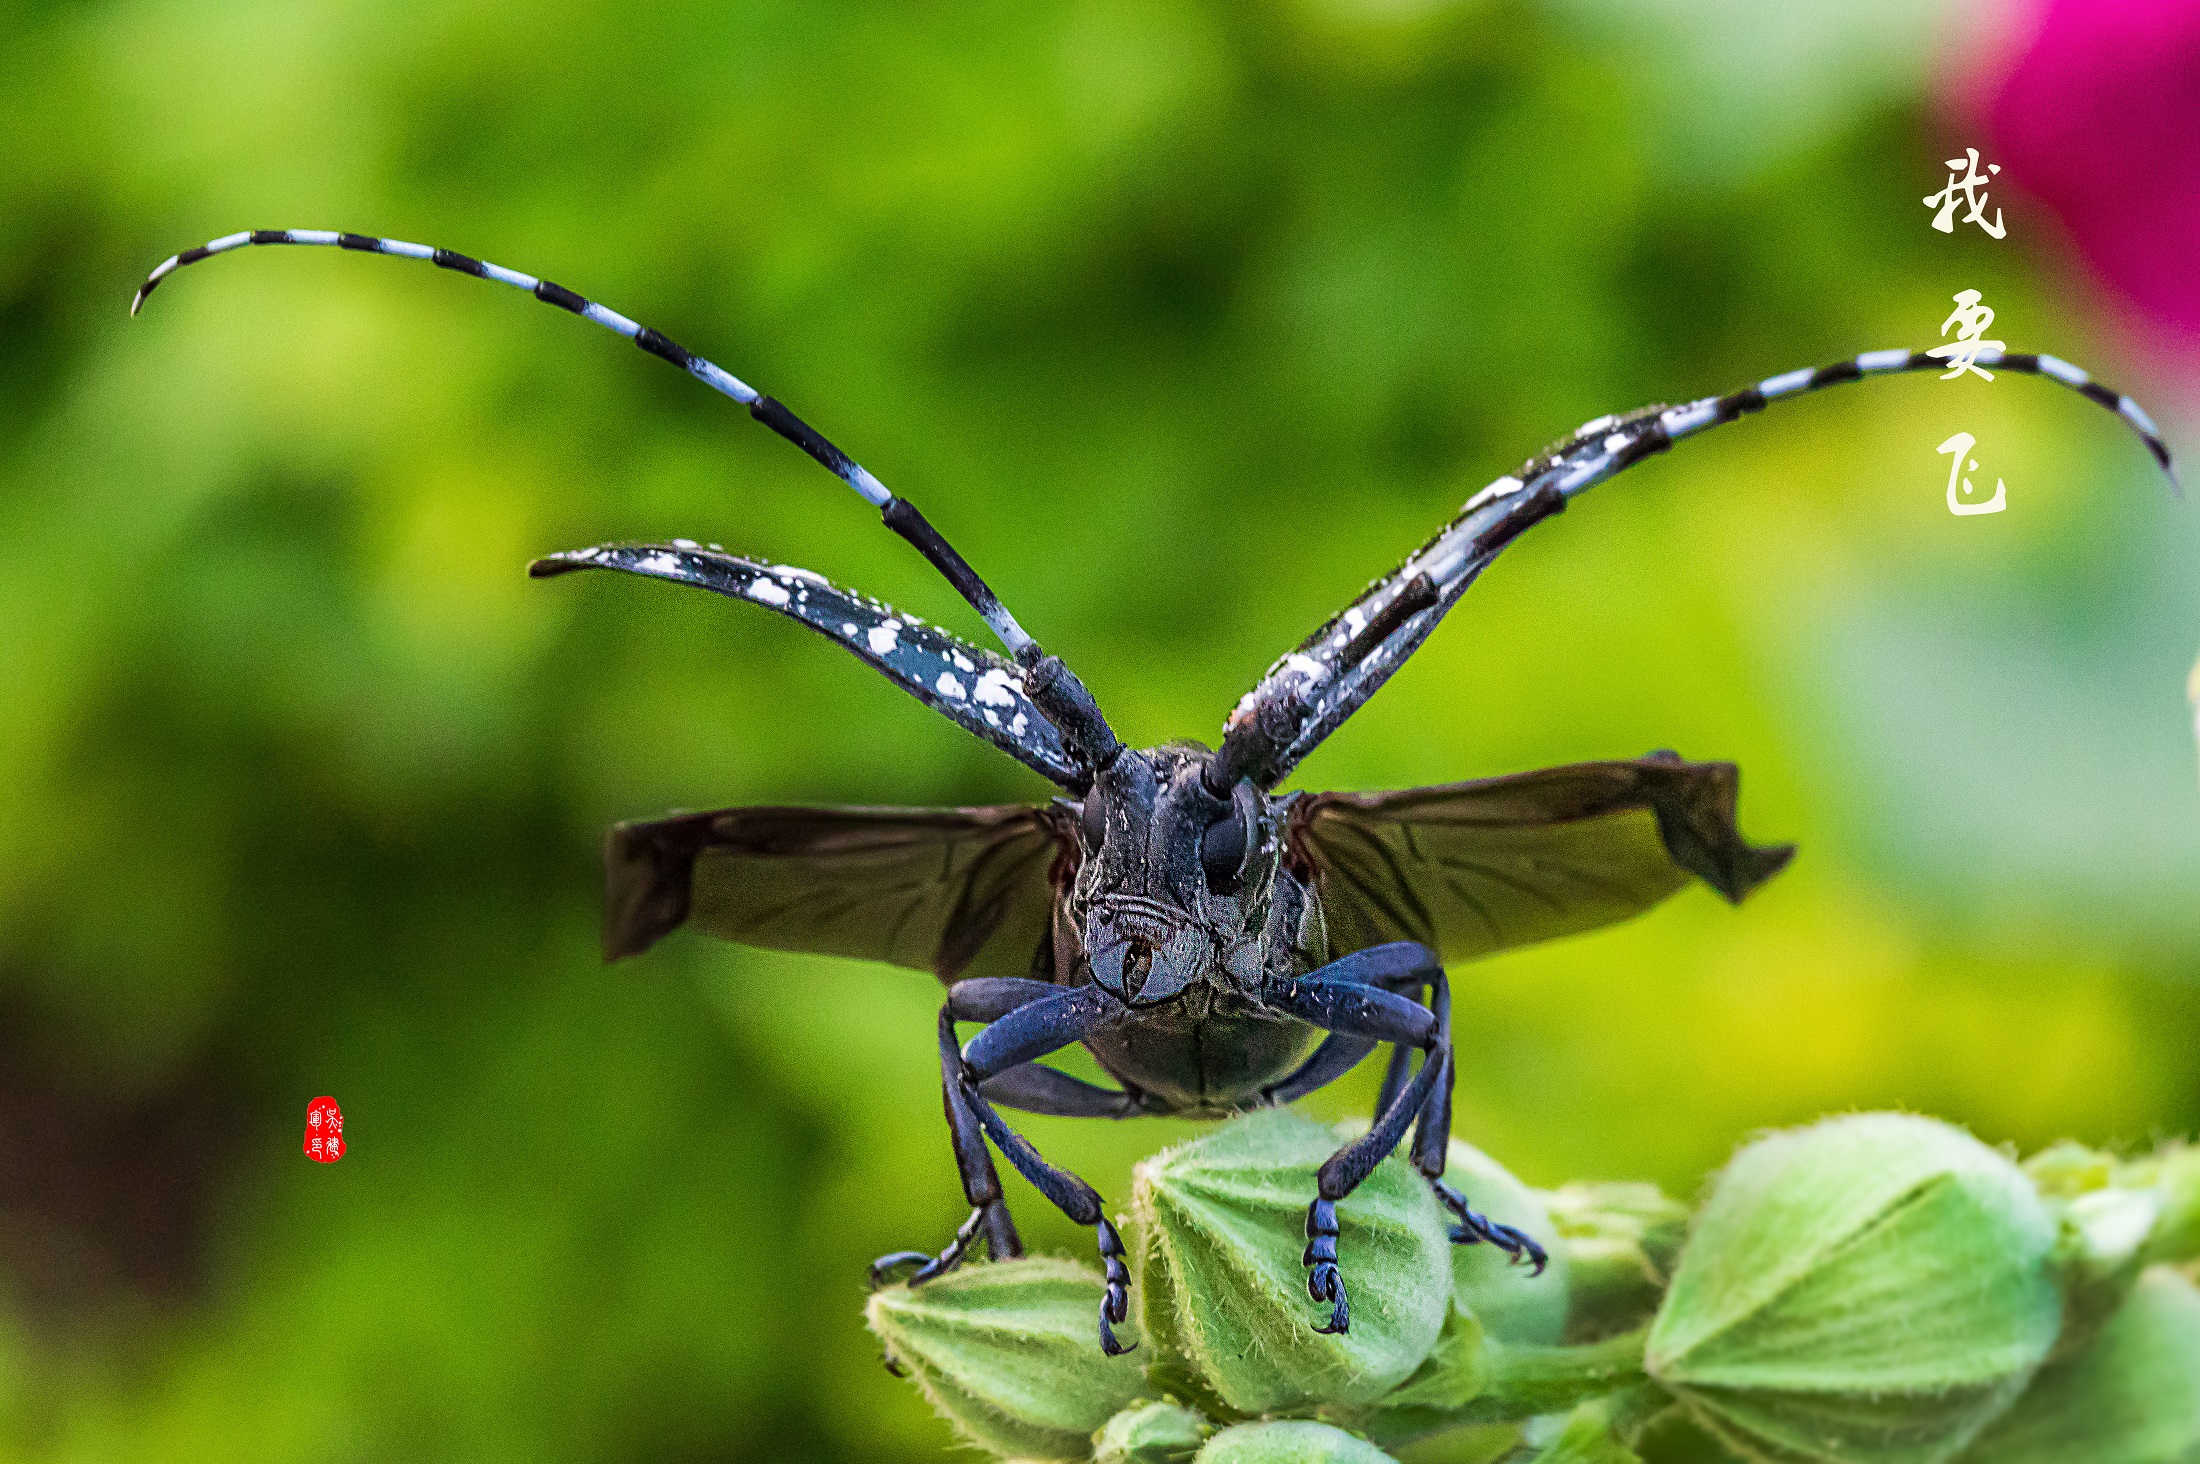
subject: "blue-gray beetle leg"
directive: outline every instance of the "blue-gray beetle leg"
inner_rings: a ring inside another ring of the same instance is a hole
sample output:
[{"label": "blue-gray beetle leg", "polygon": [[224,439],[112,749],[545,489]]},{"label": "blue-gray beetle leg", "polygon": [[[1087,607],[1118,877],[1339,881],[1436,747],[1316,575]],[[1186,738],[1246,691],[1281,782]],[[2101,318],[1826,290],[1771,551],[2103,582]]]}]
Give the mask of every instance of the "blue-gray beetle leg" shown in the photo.
[{"label": "blue-gray beetle leg", "polygon": [[[980,1085],[999,1081],[1012,1095],[1076,1102],[1079,1090],[1107,1099],[1110,1113],[1136,1101],[1130,1094],[1116,1095],[1057,1073],[1058,1084],[1029,1075],[1052,1071],[1037,1067],[1034,1060],[1126,1018],[1130,1008],[1098,987],[1064,988],[1021,978],[985,978],[955,983],[940,1018],[943,1089],[956,1158],[974,1212],[949,1247],[911,1278],[911,1285],[932,1278],[959,1262],[981,1226],[1007,1222],[997,1174],[984,1144],[987,1136],[1036,1188],[1076,1223],[1094,1227],[1107,1277],[1098,1324],[1103,1351],[1112,1356],[1131,1350],[1118,1341],[1111,1327],[1127,1319],[1129,1278],[1123,1245],[1098,1193],[1079,1177],[1046,1161],[1027,1140],[999,1118]],[[983,1021],[990,1024],[966,1046],[955,1045],[955,1021]],[[914,1258],[912,1252],[882,1259],[873,1271]]]},{"label": "blue-gray beetle leg", "polygon": [[[1413,942],[1396,942],[1357,952],[1303,976],[1272,983],[1263,1001],[1334,1034],[1299,1071],[1276,1090],[1312,1091],[1306,1083],[1357,1050],[1352,1062],[1378,1042],[1395,1044],[1374,1122],[1367,1134],[1338,1150],[1317,1173],[1318,1196],[1309,1206],[1304,1264],[1309,1267],[1308,1290],[1313,1299],[1332,1303],[1331,1319],[1316,1330],[1333,1333],[1349,1330],[1350,1306],[1338,1265],[1336,1208],[1417,1124],[1411,1158],[1441,1202],[1460,1220],[1451,1233],[1455,1243],[1489,1242],[1542,1268],[1548,1258],[1530,1237],[1478,1215],[1441,1179],[1448,1151],[1452,1078],[1449,985],[1434,953]],[[1414,1048],[1425,1053],[1420,1068],[1407,1079],[1407,1055]],[[1426,1006],[1408,996],[1427,987],[1433,1003]]]}]

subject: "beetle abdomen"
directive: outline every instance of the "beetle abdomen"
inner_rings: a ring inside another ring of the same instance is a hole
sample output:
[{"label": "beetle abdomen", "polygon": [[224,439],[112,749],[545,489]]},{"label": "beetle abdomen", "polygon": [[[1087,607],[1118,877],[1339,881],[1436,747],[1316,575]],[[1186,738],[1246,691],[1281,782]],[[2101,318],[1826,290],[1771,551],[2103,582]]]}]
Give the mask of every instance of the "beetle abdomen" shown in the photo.
[{"label": "beetle abdomen", "polygon": [[1197,1016],[1165,1009],[1142,1021],[1096,1034],[1084,1043],[1107,1070],[1170,1112],[1193,1117],[1220,1117],[1264,1104],[1264,1092],[1299,1067],[1324,1034],[1297,1019],[1253,1013]]}]

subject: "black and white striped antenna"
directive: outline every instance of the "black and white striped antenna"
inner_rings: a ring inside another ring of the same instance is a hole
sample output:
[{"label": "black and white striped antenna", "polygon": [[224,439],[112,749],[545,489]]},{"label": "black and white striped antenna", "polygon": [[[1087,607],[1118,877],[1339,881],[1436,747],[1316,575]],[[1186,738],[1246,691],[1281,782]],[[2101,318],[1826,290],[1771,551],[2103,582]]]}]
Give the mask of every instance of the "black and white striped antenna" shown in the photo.
[{"label": "black and white striped antenna", "polygon": [[674,364],[708,386],[748,408],[751,416],[795,444],[880,510],[885,524],[915,547],[971,605],[1025,671],[1031,697],[1059,727],[1074,757],[1095,769],[1108,765],[1119,746],[1087,689],[1058,658],[1046,654],[963,557],[916,509],[781,403],[657,331],[551,281],[438,247],[338,231],[285,229],[240,231],[172,256],[153,269],[131,300],[133,317],[161,282],[180,268],[223,253],[258,245],[323,246],[430,262],[442,268],[511,286],[625,337],[645,351]]},{"label": "black and white striped antenna", "polygon": [[[1209,770],[1224,788],[1245,775],[1269,787],[1363,703],[1413,651],[1497,553],[1532,524],[1564,507],[1566,501],[1683,439],[1763,409],[1768,403],[1879,375],[1942,369],[1952,364],[1934,352],[1890,349],[1774,376],[1732,393],[1673,408],[1656,407],[1588,423],[1566,441],[1480,492],[1424,547],[1278,663],[1238,706]],[[1089,773],[1107,767],[1121,749],[1089,691],[1058,658],[1045,653],[962,557],[917,510],[780,403],[660,333],[558,284],[441,248],[351,233],[304,230],[259,230],[235,233],[169,258],[153,270],[132,301],[133,316],[168,274],[211,256],[254,245],[316,245],[413,259],[512,286],[617,333],[748,408],[751,415],[801,448],[880,510],[885,524],[917,548],[992,628],[1024,673],[1025,692],[1060,733],[1070,759]],[[1968,355],[1975,363],[2051,379],[2115,413],[2139,436],[2181,496],[2177,470],[2158,428],[2138,403],[2057,357],[1984,347]]]},{"label": "black and white striped antenna", "polygon": [[[1898,348],[1866,352],[1822,367],[1796,369],[1726,394],[1675,407],[1656,406],[1590,421],[1560,443],[1474,494],[1449,523],[1404,562],[1275,663],[1230,715],[1216,754],[1203,772],[1218,797],[1242,776],[1271,788],[1369,699],[1420,645],[1497,554],[1533,525],[1563,509],[1569,500],[1682,440],[1806,393],[1882,375],[1947,369],[1951,362],[1930,352]],[[2040,376],[2078,392],[2121,418],[2144,442],[2179,497],[2182,485],[2170,452],[2153,420],[2134,399],[2096,381],[2083,369],[2057,357],[1985,347],[1971,357],[1980,365]]]}]

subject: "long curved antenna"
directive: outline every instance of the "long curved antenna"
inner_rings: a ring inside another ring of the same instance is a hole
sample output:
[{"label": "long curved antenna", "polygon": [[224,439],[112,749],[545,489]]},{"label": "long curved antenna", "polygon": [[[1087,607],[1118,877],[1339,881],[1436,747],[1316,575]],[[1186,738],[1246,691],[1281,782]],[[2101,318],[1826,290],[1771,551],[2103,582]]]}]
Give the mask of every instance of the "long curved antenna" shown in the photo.
[{"label": "long curved antenna", "polygon": [[603,545],[546,556],[529,564],[529,576],[540,579],[588,569],[618,571],[696,587],[772,610],[835,642],[916,699],[1080,796],[1090,781],[1071,757],[1054,723],[1024,691],[1016,667],[1008,660],[801,568],[761,563],[685,540],[669,544]]},{"label": "long curved antenna", "polygon": [[[1222,745],[1204,772],[1211,789],[1224,794],[1241,776],[1271,787],[1365,702],[1421,644],[1477,576],[1511,540],[1579,494],[1687,437],[1763,409],[1768,403],[1871,376],[1948,368],[1948,361],[1927,353],[1893,348],[1779,375],[1732,393],[1673,408],[1655,406],[1590,421],[1561,443],[1481,490],[1422,548],[1276,663],[1229,716]],[[2138,434],[2181,496],[2181,484],[2169,450],[2149,415],[2132,399],[2093,380],[2085,370],[2052,356],[1986,350],[1975,357],[1979,364],[2050,378],[2116,413]]]},{"label": "long curved antenna", "polygon": [[1119,747],[1090,693],[1060,659],[1046,654],[965,560],[909,502],[891,493],[876,477],[773,398],[656,331],[553,282],[438,247],[345,232],[314,230],[256,230],[233,233],[171,257],[154,268],[132,298],[133,317],[160,283],[177,269],[223,253],[258,244],[321,246],[426,261],[446,269],[514,287],[619,334],[749,409],[750,415],[796,445],[880,510],[885,524],[918,549],[991,628],[1023,670],[1032,699],[1062,731],[1073,758],[1094,771],[1111,763]]}]

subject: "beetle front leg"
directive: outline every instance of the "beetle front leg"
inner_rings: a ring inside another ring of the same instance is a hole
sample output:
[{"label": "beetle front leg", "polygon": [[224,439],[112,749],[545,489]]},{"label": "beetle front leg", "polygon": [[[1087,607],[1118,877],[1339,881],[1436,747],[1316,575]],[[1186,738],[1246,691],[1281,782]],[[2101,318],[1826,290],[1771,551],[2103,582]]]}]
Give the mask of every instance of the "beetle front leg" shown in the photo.
[{"label": "beetle front leg", "polygon": [[[1450,997],[1446,975],[1440,965],[1433,967],[1428,979],[1437,1026],[1442,1036],[1442,1068],[1430,1089],[1417,1119],[1411,1159],[1439,1201],[1459,1222],[1448,1231],[1454,1244],[1491,1243],[1515,1261],[1528,1260],[1539,1277],[1547,1266],[1548,1257],[1542,1246],[1525,1232],[1492,1220],[1471,1209],[1465,1197],[1442,1180],[1448,1157],[1455,1064],[1450,1041]],[[1403,1083],[1405,1048],[1396,1048],[1377,1111],[1398,1092]],[[1440,1060],[1433,1054],[1424,1060],[1424,1067]]]},{"label": "beetle front leg", "polygon": [[986,1080],[1018,1068],[1123,1019],[1130,1013],[1120,1000],[1096,986],[1061,989],[1002,1015],[962,1049],[959,1077],[965,1099],[986,1133],[1022,1175],[1077,1224],[1094,1228],[1107,1279],[1098,1322],[1102,1351],[1111,1356],[1133,1350],[1118,1341],[1111,1327],[1127,1320],[1129,1276],[1122,1242],[1097,1191],[1079,1177],[1046,1161],[1028,1141],[1004,1122],[981,1090]]},{"label": "beetle front leg", "polygon": [[[1308,1244],[1301,1261],[1309,1268],[1308,1293],[1316,1300],[1332,1303],[1332,1315],[1319,1331],[1333,1333],[1349,1330],[1350,1308],[1339,1265],[1335,1205],[1350,1194],[1418,1121],[1412,1159],[1441,1201],[1461,1217],[1454,1241],[1490,1240],[1517,1256],[1530,1255],[1541,1269],[1544,1255],[1530,1238],[1475,1215],[1441,1179],[1447,1154],[1452,1079],[1448,987],[1435,954],[1415,943],[1398,942],[1357,952],[1305,976],[1273,983],[1263,1000],[1333,1034],[1330,1041],[1395,1043],[1398,1051],[1384,1084],[1383,1101],[1368,1134],[1337,1151],[1317,1172],[1317,1197],[1309,1206],[1306,1225]],[[1425,1055],[1418,1071],[1405,1078],[1404,1053],[1417,1048]],[[1405,994],[1432,986],[1435,1005],[1426,1007]]]},{"label": "beetle front leg", "polygon": [[1124,1345],[1115,1336],[1111,1324],[1121,1324],[1127,1319],[1129,1275],[1121,1236],[1106,1215],[1103,1199],[1084,1179],[1045,1160],[1023,1135],[1010,1128],[972,1085],[973,1104],[986,1131],[1020,1173],[1077,1225],[1094,1227],[1105,1272],[1105,1288],[1099,1314],[1099,1331],[1103,1352],[1112,1357],[1135,1349],[1136,1344]]},{"label": "beetle front leg", "polygon": [[1044,1159],[1030,1140],[1006,1124],[979,1088],[982,1082],[1067,1046],[1129,1015],[1129,1008],[1098,986],[1070,986],[1000,1018],[961,1049],[961,1080],[970,1109],[1015,1170],[1076,1224],[1090,1224],[1100,1243],[1100,1262],[1107,1270],[1107,1290],[1100,1298],[1100,1350],[1112,1357],[1132,1351],[1115,1339],[1115,1329],[1131,1312],[1131,1268],[1124,1263],[1124,1249],[1097,1188]]},{"label": "beetle front leg", "polygon": [[958,1007],[952,997],[939,1016],[939,1045],[942,1070],[942,1096],[956,1164],[972,1212],[937,1256],[917,1251],[895,1252],[874,1260],[869,1271],[872,1288],[882,1286],[891,1272],[903,1266],[916,1266],[908,1284],[917,1285],[950,1271],[962,1262],[972,1242],[983,1232],[993,1259],[1005,1259],[1022,1255],[1022,1245],[1003,1198],[1000,1180],[985,1142],[983,1130],[962,1083],[960,1047],[955,1034]]},{"label": "beetle front leg", "polygon": [[921,1284],[958,1266],[977,1237],[983,1233],[993,1259],[1006,1259],[1023,1254],[1021,1242],[1005,1202],[981,1125],[964,1082],[962,1052],[954,1030],[957,1021],[993,1022],[1037,1003],[1062,995],[1063,989],[1047,982],[1017,978],[980,978],[954,983],[939,1016],[938,1033],[943,1102],[958,1173],[973,1211],[937,1257],[920,1251],[894,1252],[871,1263],[870,1282],[877,1289],[895,1268],[916,1266],[908,1284]]},{"label": "beetle front leg", "polygon": [[[1077,1224],[1094,1227],[1107,1278],[1098,1325],[1103,1350],[1111,1356],[1132,1350],[1117,1341],[1111,1326],[1127,1320],[1129,1277],[1122,1242],[1097,1192],[1080,1178],[1047,1162],[1024,1137],[1005,1125],[981,1089],[984,1082],[1024,1069],[1035,1060],[1123,1019],[1129,1013],[1120,1000],[1097,987],[1064,988],[1026,979],[988,978],[956,983],[940,1016],[940,1043],[945,1101],[958,1164],[974,1212],[936,1259],[910,1251],[883,1258],[872,1268],[875,1279],[898,1264],[922,1263],[911,1284],[931,1279],[958,1264],[982,1226],[997,1257],[1005,1252],[991,1240],[994,1224],[1007,1226],[1007,1214],[986,1142],[988,1135],[1027,1179]],[[954,1024],[959,1020],[988,1022],[988,1027],[964,1047],[956,1046]]]}]

